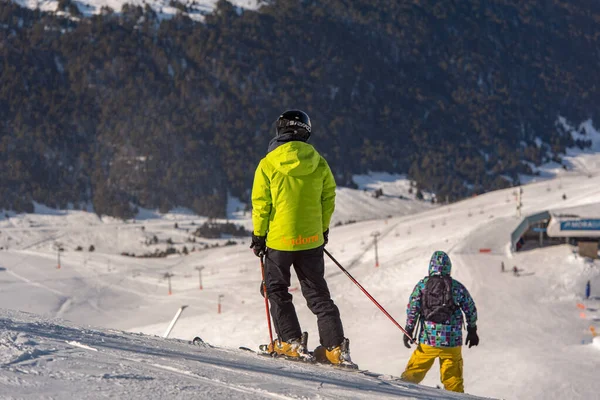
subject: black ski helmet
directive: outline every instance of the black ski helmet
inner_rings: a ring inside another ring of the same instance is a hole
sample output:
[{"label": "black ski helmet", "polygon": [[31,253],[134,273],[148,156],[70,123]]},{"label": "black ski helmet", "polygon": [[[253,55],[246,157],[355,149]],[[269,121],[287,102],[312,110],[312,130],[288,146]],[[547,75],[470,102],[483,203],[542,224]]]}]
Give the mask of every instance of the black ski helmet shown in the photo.
[{"label": "black ski helmet", "polygon": [[292,132],[296,135],[300,136],[302,139],[306,140],[310,137],[312,128],[309,116],[304,112],[300,110],[287,110],[279,116],[276,122],[276,134],[279,135],[285,132]]}]

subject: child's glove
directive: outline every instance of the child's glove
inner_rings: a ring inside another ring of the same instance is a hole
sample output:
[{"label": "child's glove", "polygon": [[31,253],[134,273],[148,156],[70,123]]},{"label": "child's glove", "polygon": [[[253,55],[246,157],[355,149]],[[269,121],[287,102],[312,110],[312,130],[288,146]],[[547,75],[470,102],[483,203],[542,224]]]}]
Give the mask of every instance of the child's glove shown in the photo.
[{"label": "child's glove", "polygon": [[409,331],[407,328],[406,331],[410,334],[410,338],[409,335],[404,334],[403,339],[403,340],[405,347],[410,349],[411,348],[410,343],[413,342],[412,337],[412,331]]},{"label": "child's glove", "polygon": [[467,344],[470,349],[472,346],[477,346],[479,343],[479,338],[476,332],[478,327],[474,326],[476,327],[467,327],[468,334],[467,335],[465,344],[466,346]]}]

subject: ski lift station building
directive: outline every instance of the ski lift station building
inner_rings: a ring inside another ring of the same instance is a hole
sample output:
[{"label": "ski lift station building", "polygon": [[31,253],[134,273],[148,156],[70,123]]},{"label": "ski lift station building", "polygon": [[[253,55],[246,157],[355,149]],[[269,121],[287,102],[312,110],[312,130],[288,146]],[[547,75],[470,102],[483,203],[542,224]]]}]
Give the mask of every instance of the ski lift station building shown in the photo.
[{"label": "ski lift station building", "polygon": [[598,244],[600,240],[600,204],[596,205],[549,211],[545,211],[526,216],[511,234],[511,248],[512,252],[533,248],[564,243],[570,243],[578,246],[580,255],[598,259]]}]

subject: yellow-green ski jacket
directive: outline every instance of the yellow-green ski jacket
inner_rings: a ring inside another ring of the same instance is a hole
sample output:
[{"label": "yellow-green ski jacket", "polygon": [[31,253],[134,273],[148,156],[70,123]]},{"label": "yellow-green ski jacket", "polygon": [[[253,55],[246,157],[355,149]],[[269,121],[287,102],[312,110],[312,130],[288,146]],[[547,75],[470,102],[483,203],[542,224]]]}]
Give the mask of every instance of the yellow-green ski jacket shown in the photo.
[{"label": "yellow-green ski jacket", "polygon": [[326,161],[311,145],[301,141],[290,141],[276,148],[260,161],[255,173],[252,191],[252,215],[254,234],[258,236],[267,236],[267,248],[284,251],[296,251],[316,248],[324,244],[323,232],[328,229],[335,205],[335,179]]}]

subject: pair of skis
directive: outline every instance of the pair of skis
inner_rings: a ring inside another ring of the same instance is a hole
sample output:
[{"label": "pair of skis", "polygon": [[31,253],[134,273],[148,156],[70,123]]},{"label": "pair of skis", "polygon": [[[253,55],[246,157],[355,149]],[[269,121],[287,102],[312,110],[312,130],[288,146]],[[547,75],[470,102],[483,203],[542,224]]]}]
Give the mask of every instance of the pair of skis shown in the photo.
[{"label": "pair of skis", "polygon": [[[350,360],[349,355],[349,344],[348,339],[344,339],[344,340],[340,347],[341,353],[347,355],[346,357],[341,357],[340,363],[336,364],[329,362],[329,360],[323,361],[316,357],[315,354],[307,351],[308,334],[307,332],[303,332],[299,341],[297,353],[297,356],[289,356],[285,354],[281,354],[276,351],[275,350],[276,345],[264,344],[260,345],[258,352],[255,353],[262,356],[266,356],[274,358],[280,358],[292,361],[296,361],[313,364],[316,363],[329,365],[349,369],[358,369],[358,366]],[[243,350],[252,350],[246,347],[239,347]]]},{"label": "pair of skis", "polygon": [[[353,363],[335,364],[318,362],[313,356],[309,359],[298,357],[291,357],[283,355],[280,355],[274,352],[269,352],[268,346],[270,345],[264,344],[259,346],[259,350],[256,351],[248,347],[241,346],[239,349],[245,351],[253,353],[260,356],[285,360],[310,364],[325,365],[345,370],[361,372],[366,372],[359,369],[357,365]],[[201,347],[212,347],[198,336],[196,336],[191,342],[193,345]]]},{"label": "pair of skis", "polygon": [[359,369],[358,365],[351,363],[333,364],[328,362],[326,363],[317,361],[314,357],[310,359],[299,357],[292,357],[284,355],[277,354],[276,352],[268,352],[268,345],[260,345],[258,351],[253,350],[247,347],[239,347],[240,350],[251,352],[260,356],[297,362],[315,365],[321,365],[328,366],[344,370],[360,372],[365,372]]}]

